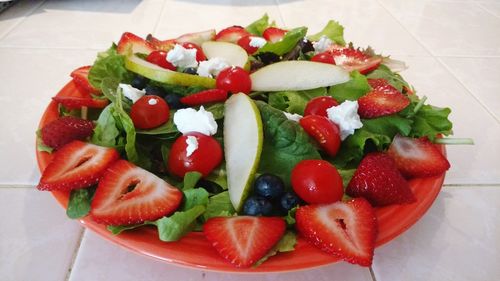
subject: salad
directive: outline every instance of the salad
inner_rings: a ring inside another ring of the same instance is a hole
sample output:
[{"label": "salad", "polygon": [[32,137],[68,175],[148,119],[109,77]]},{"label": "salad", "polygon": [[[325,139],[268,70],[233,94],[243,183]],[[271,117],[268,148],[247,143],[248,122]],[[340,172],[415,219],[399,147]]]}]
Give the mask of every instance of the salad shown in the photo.
[{"label": "salad", "polygon": [[318,33],[309,35],[306,26],[290,29],[278,28],[266,15],[246,27],[232,26],[218,32],[211,30],[187,34],[174,39],[162,40],[149,34],[145,39],[126,31],[117,44],[98,54],[93,65],[80,67],[71,73],[72,81],[66,86],[69,90],[52,98],[58,105],[59,117],[43,125],[37,133],[38,150],[52,154],[51,161],[43,171],[37,189],[70,193],[66,214],[73,219],[87,217],[105,226],[115,235],[146,226],[157,227],[159,240],[174,243],[192,231],[202,232],[221,257],[237,267],[257,266],[273,255],[294,250],[299,235],[321,250],[354,264],[371,266],[377,234],[376,208],[391,205],[416,203],[416,199],[408,183],[409,179],[442,175],[451,165],[435,145],[447,143],[446,136],[451,134],[450,109],[431,106],[396,72],[401,63],[375,53],[371,48],[361,49],[344,40],[343,27],[333,19]]}]

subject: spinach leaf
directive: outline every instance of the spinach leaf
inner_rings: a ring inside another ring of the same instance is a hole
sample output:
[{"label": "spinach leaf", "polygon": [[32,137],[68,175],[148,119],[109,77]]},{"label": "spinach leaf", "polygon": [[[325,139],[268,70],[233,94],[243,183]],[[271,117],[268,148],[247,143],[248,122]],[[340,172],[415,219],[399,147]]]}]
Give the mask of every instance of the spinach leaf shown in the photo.
[{"label": "spinach leaf", "polygon": [[76,189],[71,191],[66,212],[67,216],[72,219],[75,219],[84,217],[88,214],[90,210],[91,200],[95,191],[95,186],[88,188],[80,189]]},{"label": "spinach leaf", "polygon": [[102,111],[96,122],[96,126],[95,126],[91,141],[94,144],[102,146],[111,147],[117,147],[121,141],[117,141],[120,135],[120,132],[117,126],[113,113],[115,109],[113,104],[110,104]]},{"label": "spinach leaf", "polygon": [[197,218],[205,212],[205,207],[201,205],[197,205],[192,208],[188,210],[184,211],[177,211],[172,215],[168,217],[164,217],[154,222],[158,229],[159,237],[160,240],[169,242],[172,241],[177,241],[194,228]]},{"label": "spinach leaf", "polygon": [[307,27],[299,27],[291,30],[287,32],[281,40],[273,43],[269,42],[260,48],[254,55],[258,55],[259,54],[268,52],[273,53],[279,56],[286,54],[290,51],[296,46],[298,42],[304,38],[307,32]]},{"label": "spinach leaf", "polygon": [[262,36],[265,29],[269,27],[274,25],[274,22],[270,24],[269,21],[269,17],[266,12],[260,19],[259,19],[255,21],[246,27],[245,28],[248,32],[254,35],[258,36]]},{"label": "spinach leaf", "polygon": [[231,216],[236,213],[230,200],[228,191],[225,191],[218,194],[214,195],[210,197],[205,213],[203,214],[203,218],[206,220],[213,217],[226,216]]}]

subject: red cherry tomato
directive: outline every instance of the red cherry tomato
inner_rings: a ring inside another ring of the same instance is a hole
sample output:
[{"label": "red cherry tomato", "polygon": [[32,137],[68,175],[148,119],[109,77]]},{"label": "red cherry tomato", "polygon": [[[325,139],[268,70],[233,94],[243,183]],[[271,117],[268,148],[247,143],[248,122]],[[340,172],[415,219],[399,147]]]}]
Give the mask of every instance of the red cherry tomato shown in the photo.
[{"label": "red cherry tomato", "polygon": [[312,99],[308,102],[304,111],[304,116],[311,115],[318,115],[327,117],[327,109],[328,109],[333,106],[338,106],[338,102],[333,98],[329,96],[320,96],[322,97],[317,97]]},{"label": "red cherry tomato", "polygon": [[335,65],[336,64],[332,53],[328,51],[320,53],[319,53],[315,55],[311,58],[311,61],[324,63],[331,64]]},{"label": "red cherry tomato", "polygon": [[249,73],[240,67],[229,67],[222,70],[219,74],[216,79],[216,86],[218,89],[222,89],[235,94],[241,92],[246,93],[244,94],[249,94],[251,90],[251,81]]},{"label": "red cherry tomato", "polygon": [[316,115],[309,115],[301,118],[299,122],[303,129],[318,142],[322,149],[326,151],[330,156],[335,156],[339,149],[341,141],[339,127],[335,124],[331,122],[328,118],[322,116]]},{"label": "red cherry tomato", "polygon": [[[260,47],[255,47],[250,45],[253,36],[245,36],[241,38],[236,43],[244,49],[245,49],[248,54],[252,54],[256,52],[259,48]],[[262,39],[266,40],[263,38],[262,38]]]},{"label": "red cherry tomato", "polygon": [[131,108],[130,115],[135,127],[141,129],[151,129],[159,126],[168,121],[170,112],[169,108],[165,100],[157,96],[153,95],[150,95],[142,97],[133,104]]},{"label": "red cherry tomato", "polygon": [[306,202],[310,204],[332,203],[341,200],[343,195],[343,186],[342,179],[335,167],[328,162],[323,160],[303,160],[296,165],[292,171],[291,176],[291,182],[293,189],[298,196]]},{"label": "red cherry tomato", "polygon": [[[173,144],[168,157],[168,170],[173,174],[180,177],[184,177],[187,172],[194,171],[200,172],[204,177],[210,174],[211,171],[221,163],[223,154],[222,149],[219,143],[215,138],[196,132],[192,132],[178,138]],[[189,135],[195,137],[198,143],[198,148],[189,156],[187,156],[187,148],[188,146],[187,141]]]},{"label": "red cherry tomato", "polygon": [[197,45],[193,43],[187,42],[183,42],[185,43],[181,43],[182,46],[187,49],[195,49],[197,50],[196,55],[196,59],[199,63],[199,61],[203,61],[207,59],[204,53],[200,47],[200,46]]},{"label": "red cherry tomato", "polygon": [[146,57],[146,61],[150,62],[163,68],[164,68],[175,71],[176,67],[166,60],[167,52],[163,51],[153,51]]}]

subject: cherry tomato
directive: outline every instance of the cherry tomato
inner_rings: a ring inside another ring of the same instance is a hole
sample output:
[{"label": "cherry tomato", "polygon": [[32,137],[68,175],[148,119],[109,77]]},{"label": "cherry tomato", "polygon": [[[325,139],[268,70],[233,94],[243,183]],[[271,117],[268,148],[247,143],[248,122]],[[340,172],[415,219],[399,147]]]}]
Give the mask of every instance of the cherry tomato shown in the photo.
[{"label": "cherry tomato", "polygon": [[167,61],[166,56],[167,56],[167,52],[163,51],[153,51],[146,57],[146,61],[150,62],[163,68],[164,68],[175,71],[177,69],[174,65]]},{"label": "cherry tomato", "polygon": [[[251,45],[250,44],[251,41],[253,36],[245,36],[241,38],[236,43],[244,49],[245,49],[248,54],[252,54],[256,52],[259,48]],[[265,40],[264,38],[261,39]]]},{"label": "cherry tomato", "polygon": [[292,171],[291,176],[291,182],[293,189],[298,196],[306,202],[310,204],[332,203],[341,200],[343,195],[343,186],[342,179],[335,167],[328,162],[323,160],[303,160],[296,165]]},{"label": "cherry tomato", "polygon": [[249,73],[240,67],[233,66],[224,69],[220,72],[216,79],[216,86],[218,89],[222,89],[235,94],[241,92],[246,93],[244,94],[249,94],[251,90],[251,81]]},{"label": "cherry tomato", "polygon": [[199,61],[203,61],[207,59],[204,53],[200,47],[196,44],[188,42],[183,42],[185,43],[181,43],[182,46],[187,49],[195,49],[197,50],[196,55],[196,59],[199,63]]},{"label": "cherry tomato", "polygon": [[[223,154],[221,146],[215,138],[197,132],[193,132],[182,136],[177,139],[172,146],[168,158],[168,170],[173,174],[180,177],[184,177],[187,172],[194,171],[200,172],[204,177],[210,174],[211,171],[221,163]],[[195,137],[199,147],[188,157],[187,152],[188,143],[187,145],[188,136],[192,136]]]},{"label": "cherry tomato", "polygon": [[131,108],[130,115],[135,127],[141,129],[151,129],[159,126],[168,121],[170,112],[169,108],[165,100],[158,96],[152,95],[148,95],[142,97],[133,104]]},{"label": "cherry tomato", "polygon": [[339,149],[341,141],[339,127],[335,124],[331,122],[328,118],[322,116],[316,115],[309,115],[301,118],[299,122],[303,129],[318,142],[322,149],[326,151],[330,156],[335,156]]},{"label": "cherry tomato", "polygon": [[308,102],[304,111],[304,116],[311,115],[318,115],[327,117],[327,109],[331,108],[333,106],[338,106],[338,102],[333,98],[329,96],[320,96],[322,97],[317,97],[312,99]]},{"label": "cherry tomato", "polygon": [[319,53],[315,55],[311,58],[311,61],[324,63],[331,64],[335,65],[336,64],[332,53],[328,51],[320,53]]}]

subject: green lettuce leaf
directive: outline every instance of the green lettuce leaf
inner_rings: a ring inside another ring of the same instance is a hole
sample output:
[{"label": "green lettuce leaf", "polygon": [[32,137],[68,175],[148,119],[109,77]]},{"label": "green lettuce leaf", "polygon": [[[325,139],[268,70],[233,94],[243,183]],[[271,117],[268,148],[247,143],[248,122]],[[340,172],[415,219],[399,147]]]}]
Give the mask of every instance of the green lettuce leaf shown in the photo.
[{"label": "green lettuce leaf", "polygon": [[231,216],[236,213],[230,200],[228,191],[225,191],[218,194],[211,196],[209,199],[205,213],[203,214],[203,218],[206,220],[213,217],[227,216]]},{"label": "green lettuce leaf", "polygon": [[260,36],[262,36],[265,29],[269,27],[274,25],[274,22],[270,24],[269,21],[269,17],[266,12],[260,19],[259,19],[255,21],[246,27],[245,28],[247,31],[253,35]]},{"label": "green lettuce leaf", "polygon": [[41,131],[39,128],[36,133],[36,137],[37,151],[52,153],[54,149],[53,148],[48,146],[44,144],[42,139],[41,136]]},{"label": "green lettuce leaf", "polygon": [[117,235],[123,232],[124,231],[131,230],[147,225],[155,225],[155,223],[153,222],[145,222],[141,224],[129,225],[123,225],[117,226],[113,225],[109,225],[106,227],[108,231],[110,231],[113,235]]},{"label": "green lettuce leaf", "polygon": [[112,147],[116,147],[123,143],[123,139],[121,140],[119,139],[120,135],[120,131],[117,126],[113,113],[115,109],[113,104],[110,104],[102,111],[97,120],[91,140],[92,143],[101,146]]},{"label": "green lettuce leaf", "polygon": [[335,43],[343,46],[346,44],[344,39],[343,36],[344,27],[341,25],[336,21],[330,20],[324,28],[319,32],[313,35],[309,36],[308,37],[309,40],[314,41],[319,41],[321,37],[323,35],[327,37]]},{"label": "green lettuce leaf", "polygon": [[346,100],[350,100],[352,101],[356,100],[371,90],[371,88],[366,77],[358,72],[359,71],[355,71],[350,74],[350,80],[344,83],[335,85],[330,87],[328,94],[338,101],[340,104]]},{"label": "green lettuce leaf", "polygon": [[293,251],[295,250],[295,246],[297,242],[297,238],[295,233],[291,231],[287,231],[276,245],[263,257],[258,261],[255,263],[254,267],[258,266],[271,257],[279,253],[280,252],[288,252]]},{"label": "green lettuce leaf", "polygon": [[388,67],[384,65],[381,65],[376,69],[366,76],[371,79],[376,79],[381,78],[386,79],[389,83],[390,84],[401,92],[404,86],[405,87],[410,88],[409,84],[402,78],[402,76],[396,73],[391,71]]},{"label": "green lettuce leaf", "polygon": [[289,91],[275,92],[269,93],[268,100],[269,105],[286,112],[299,114],[304,116],[304,111],[307,104],[311,99],[320,96],[324,96],[328,94],[326,88],[318,88],[316,89],[300,91]]},{"label": "green lettuce leaf", "polygon": [[116,45],[112,44],[114,45],[105,52],[99,53],[97,58],[93,65],[89,71],[88,77],[90,84],[96,88],[101,89],[102,82],[105,78],[112,79],[118,82],[130,83],[133,78],[133,74],[130,73],[125,67],[125,57],[121,55],[116,52]]},{"label": "green lettuce leaf", "polygon": [[85,217],[89,213],[91,204],[91,200],[95,191],[95,187],[89,187],[91,188],[77,189],[71,191],[66,213],[69,218],[74,219]]},{"label": "green lettuce leaf", "polygon": [[286,216],[284,216],[285,221],[289,227],[294,225],[296,222],[295,217],[296,211],[298,207],[294,207],[288,211]]},{"label": "green lettuce leaf", "polygon": [[257,51],[255,55],[263,53],[270,52],[280,56],[285,54],[292,50],[296,46],[298,42],[304,38],[307,32],[307,27],[298,27],[288,31],[280,41],[274,43],[268,42]]},{"label": "green lettuce leaf", "polygon": [[194,228],[196,224],[196,219],[200,216],[205,212],[205,207],[201,205],[197,205],[185,211],[177,211],[172,215],[168,217],[164,217],[154,222],[158,229],[159,237],[160,240],[169,242],[173,241],[177,241]]},{"label": "green lettuce leaf", "polygon": [[187,190],[195,188],[196,185],[199,180],[201,179],[202,175],[202,174],[196,171],[193,171],[186,173],[183,179],[183,184],[181,189],[183,190]]},{"label": "green lettuce leaf", "polygon": [[195,188],[197,189],[193,189],[183,190],[184,196],[184,201],[181,210],[185,211],[190,209],[198,205],[206,206],[209,202],[209,194],[205,189],[201,188]]},{"label": "green lettuce leaf", "polygon": [[443,108],[435,107],[431,105],[423,105],[411,118],[413,121],[413,125],[411,131],[409,135],[413,137],[421,137],[425,136],[429,138],[429,140],[434,141],[438,134],[442,134],[446,136],[452,134],[452,124],[449,120],[448,117],[451,112],[450,108]]}]

